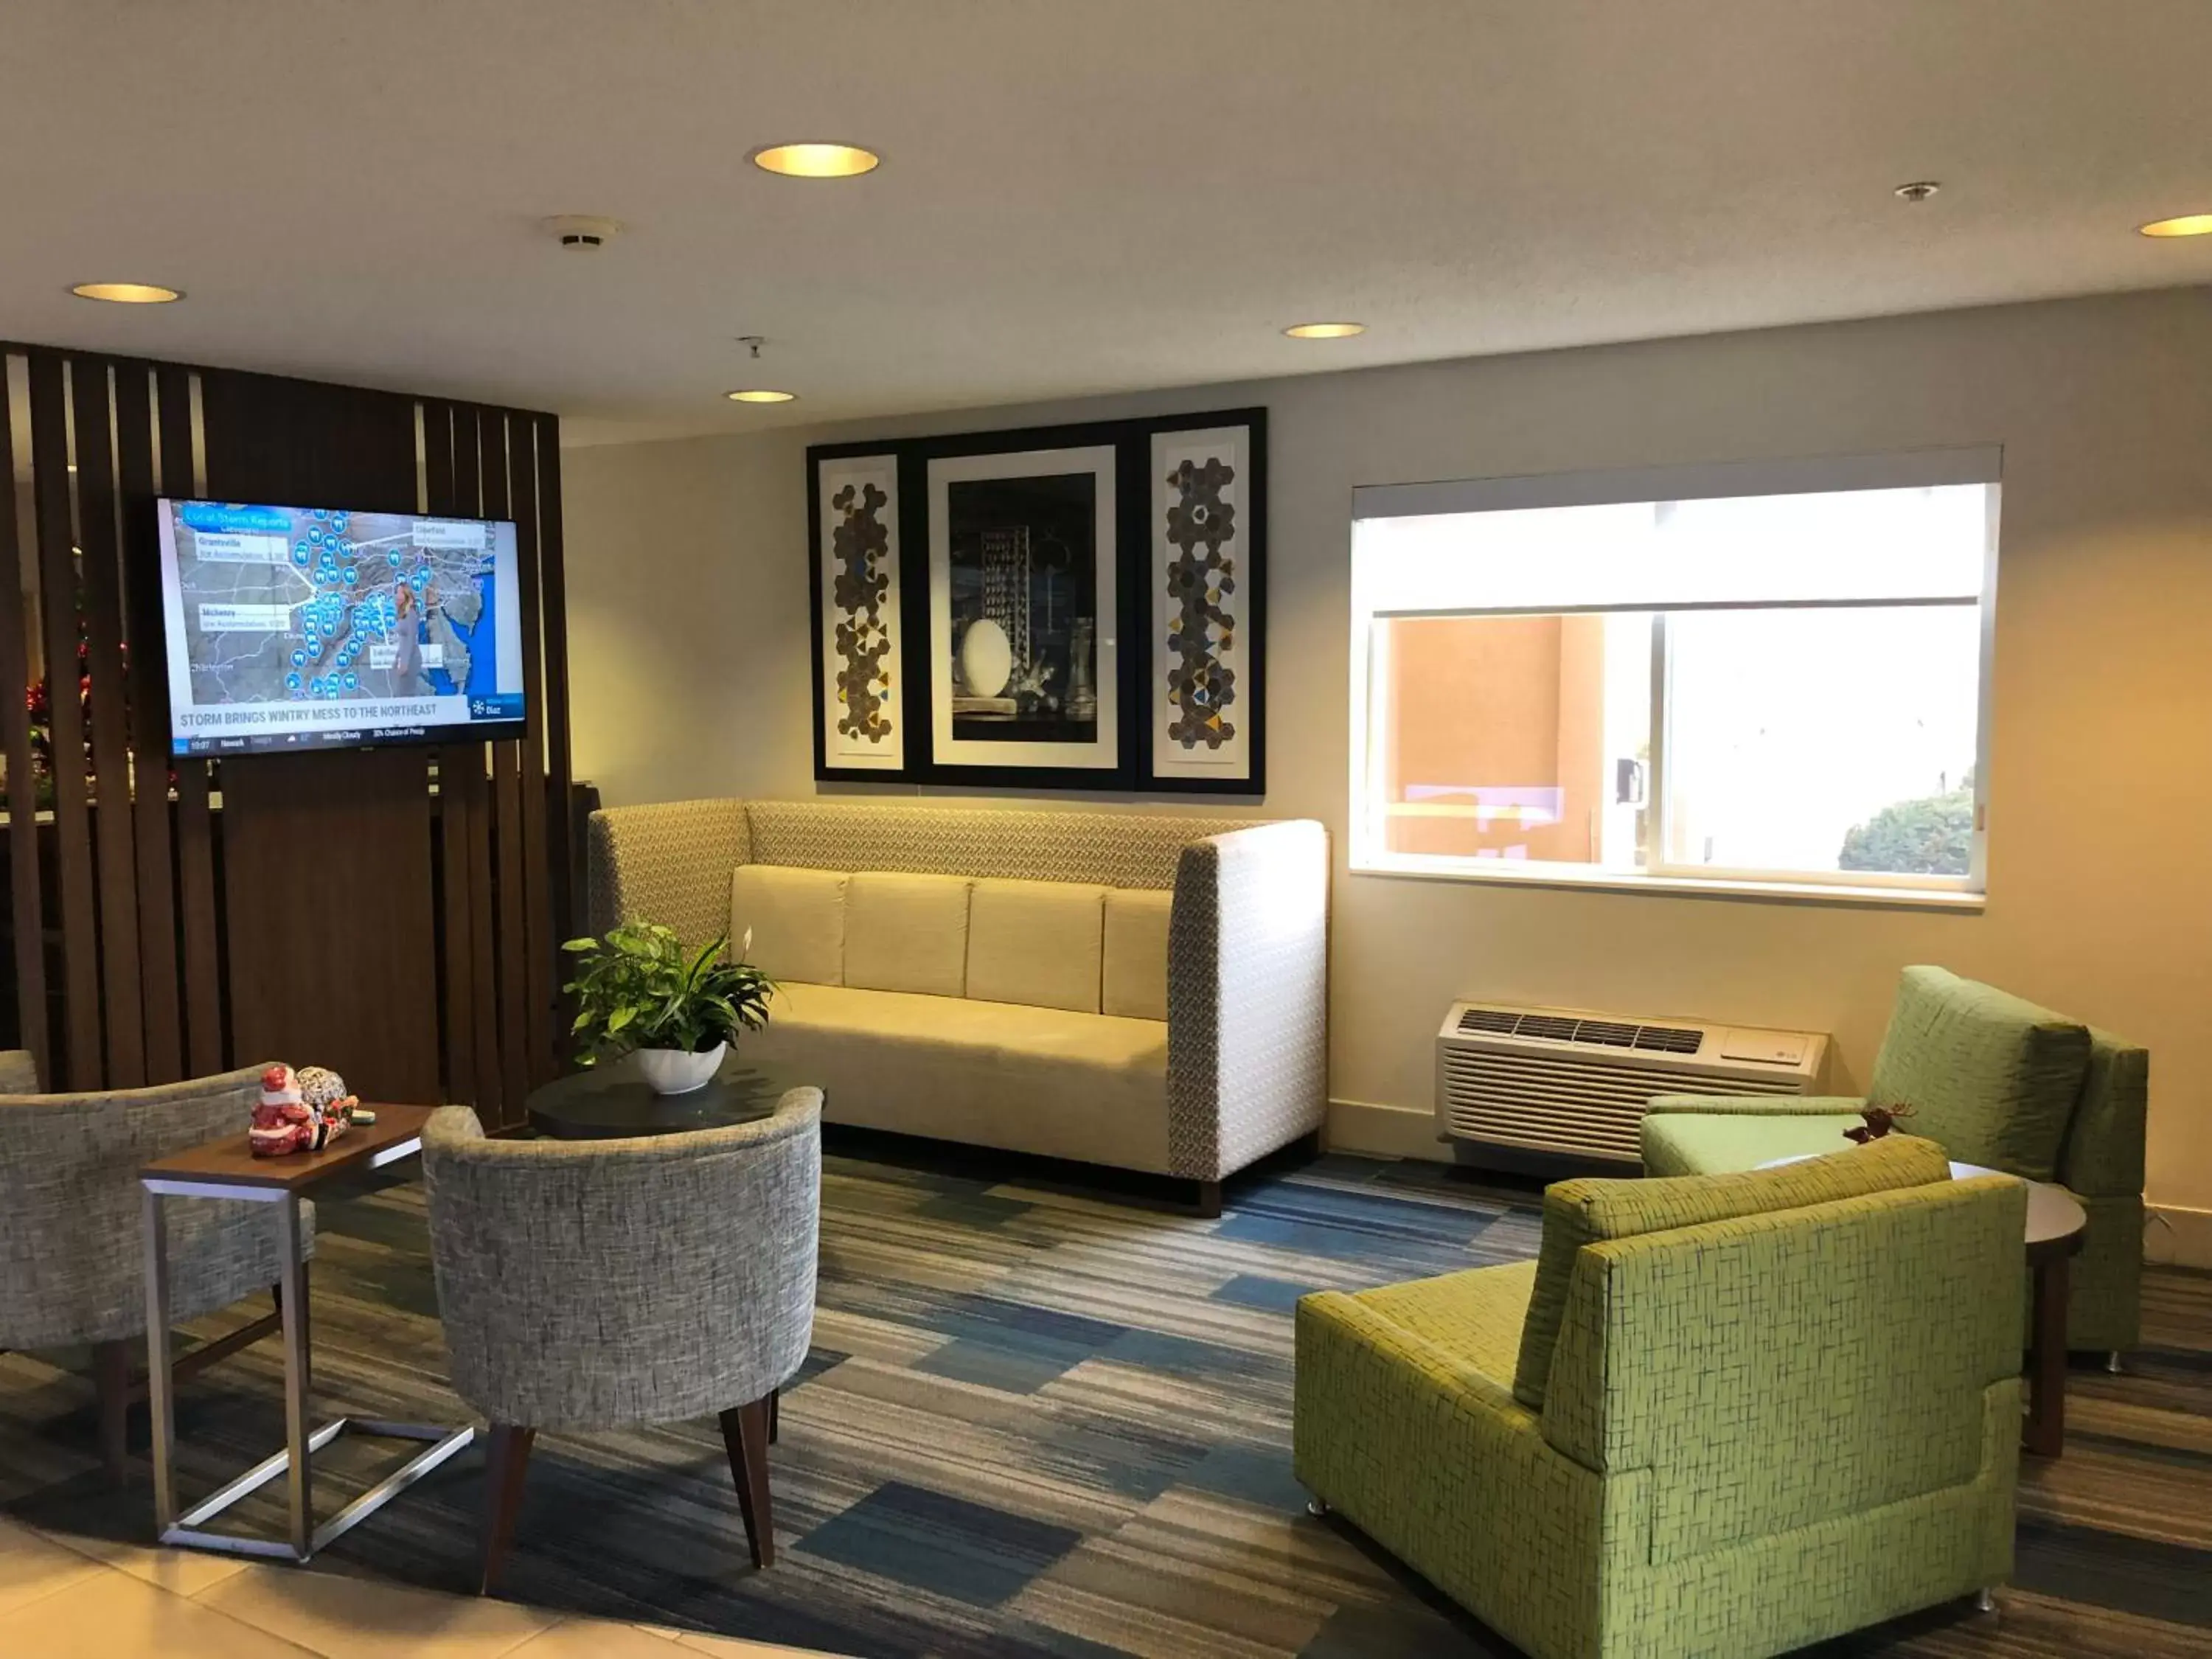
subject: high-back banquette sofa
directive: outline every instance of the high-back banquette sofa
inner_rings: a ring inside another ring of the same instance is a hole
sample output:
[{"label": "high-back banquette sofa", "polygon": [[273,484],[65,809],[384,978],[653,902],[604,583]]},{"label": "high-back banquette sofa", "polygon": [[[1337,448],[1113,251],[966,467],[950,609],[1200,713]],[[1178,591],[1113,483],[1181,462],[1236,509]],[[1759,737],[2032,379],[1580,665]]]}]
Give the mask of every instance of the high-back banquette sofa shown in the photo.
[{"label": "high-back banquette sofa", "polygon": [[590,820],[590,910],[595,932],[627,920],[659,921],[696,945],[726,930],[780,985],[769,1030],[744,1039],[744,1057],[793,1066],[825,1090],[824,1120],[1154,1173],[1190,1183],[1186,1198],[1203,1212],[1218,1212],[1222,1177],[1321,1127],[1325,1115],[1328,842],[1319,823],[865,804],[709,799],[603,810]]}]

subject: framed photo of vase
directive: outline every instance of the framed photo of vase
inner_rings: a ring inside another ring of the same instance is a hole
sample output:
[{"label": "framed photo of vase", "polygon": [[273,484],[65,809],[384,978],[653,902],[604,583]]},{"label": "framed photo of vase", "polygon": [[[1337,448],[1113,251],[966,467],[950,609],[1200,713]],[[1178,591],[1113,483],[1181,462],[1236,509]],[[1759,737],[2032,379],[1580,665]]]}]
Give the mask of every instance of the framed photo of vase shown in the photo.
[{"label": "framed photo of vase", "polygon": [[899,468],[895,453],[817,458],[809,483],[815,541],[813,604],[817,776],[880,778],[904,774],[908,722],[904,707]]},{"label": "framed photo of vase", "polygon": [[1254,410],[1227,416],[1200,417],[1201,425],[1154,423],[1149,434],[1146,476],[1149,511],[1145,553],[1148,670],[1144,703],[1149,746],[1148,787],[1167,790],[1259,794],[1264,792],[1261,642],[1265,589],[1265,410]]},{"label": "framed photo of vase", "polygon": [[956,774],[979,781],[1115,787],[1122,777],[1120,545],[1115,444],[1103,444],[938,456],[927,459],[929,757],[932,776]]}]

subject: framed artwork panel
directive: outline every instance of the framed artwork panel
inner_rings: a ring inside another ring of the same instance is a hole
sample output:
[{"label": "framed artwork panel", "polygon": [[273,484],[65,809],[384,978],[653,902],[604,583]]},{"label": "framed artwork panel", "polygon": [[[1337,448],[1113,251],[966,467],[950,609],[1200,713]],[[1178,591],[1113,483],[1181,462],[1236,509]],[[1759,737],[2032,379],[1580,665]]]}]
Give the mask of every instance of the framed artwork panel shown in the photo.
[{"label": "framed artwork panel", "polygon": [[898,459],[893,453],[819,459],[811,482],[816,546],[813,594],[817,775],[902,774],[906,767],[907,715],[903,707]]},{"label": "framed artwork panel", "polygon": [[1124,763],[1121,728],[1120,580],[1115,446],[1109,444],[933,457],[927,460],[929,763],[933,775],[952,768],[1043,773],[1079,770],[1110,787]]}]

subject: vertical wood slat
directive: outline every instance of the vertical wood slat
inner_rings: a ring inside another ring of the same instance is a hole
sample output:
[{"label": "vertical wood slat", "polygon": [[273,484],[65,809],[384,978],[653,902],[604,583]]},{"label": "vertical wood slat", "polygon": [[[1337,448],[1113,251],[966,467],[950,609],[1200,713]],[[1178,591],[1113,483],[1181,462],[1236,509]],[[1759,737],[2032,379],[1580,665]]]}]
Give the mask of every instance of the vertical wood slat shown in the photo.
[{"label": "vertical wood slat", "polygon": [[4,355],[0,355],[0,750],[5,755],[13,921],[13,948],[21,1044],[32,1054],[41,1085],[52,1087],[52,1074],[45,965],[43,901],[40,878],[37,793],[27,711],[21,689],[30,683],[27,623],[15,488],[11,398],[7,392]]},{"label": "vertical wood slat", "polygon": [[251,754],[225,767],[223,834],[229,874],[223,894],[229,929],[233,1045],[242,1064],[282,1060],[333,1066],[367,1099],[434,1101],[439,1093],[435,985],[425,969],[435,948],[427,753],[420,747],[395,746],[364,750]]},{"label": "vertical wood slat", "polygon": [[[463,744],[446,744],[438,750],[440,847],[443,910],[438,968],[444,994],[444,1087],[447,1099],[474,1105],[476,1098],[475,1024],[467,844],[471,826],[465,794],[458,782]],[[423,451],[423,498],[430,514],[453,514],[456,510],[453,477],[453,415],[450,404],[427,398],[421,404]]]},{"label": "vertical wood slat", "polygon": [[471,891],[471,861],[468,851],[473,828],[466,790],[461,781],[465,746],[448,745],[440,754],[441,854],[443,871],[443,927],[441,940],[447,1028],[445,1091],[448,1100],[478,1105],[472,927],[474,908]]},{"label": "vertical wood slat", "polygon": [[[499,984],[502,1089],[509,1115],[519,1122],[533,1067],[529,1039],[527,963],[536,946],[526,915],[518,744],[509,739],[490,744],[494,799],[496,927],[495,968]],[[503,520],[510,516],[512,490],[505,411],[486,408],[478,411],[481,496],[484,518]]]},{"label": "vertical wood slat", "polygon": [[467,965],[472,985],[477,1111],[488,1123],[504,1123],[507,1109],[504,1085],[495,970],[496,944],[491,850],[494,829],[484,769],[484,744],[465,745],[458,753],[456,781],[465,808],[469,831],[461,852],[468,870],[469,956]]},{"label": "vertical wood slat", "polygon": [[170,735],[153,476],[151,383],[144,363],[119,362],[114,366],[118,471],[121,503],[124,592],[135,762],[132,782],[146,1081],[164,1083],[184,1077],[168,779]]},{"label": "vertical wood slat", "polygon": [[537,422],[525,415],[508,417],[513,516],[516,519],[526,734],[520,748],[524,903],[529,935],[524,966],[529,1082],[532,1088],[550,1080],[557,1070],[553,1044],[554,963],[561,936],[555,933],[550,880],[544,731],[540,542],[536,455]]},{"label": "vertical wood slat", "polygon": [[[173,767],[177,775],[176,832],[179,924],[182,947],[186,1058],[191,1073],[207,1076],[225,1069],[227,1032],[222,1007],[222,980],[210,805],[210,763],[179,757]],[[196,495],[191,374],[182,368],[164,364],[156,371],[161,453],[161,491],[169,497],[185,500]]]},{"label": "vertical wood slat", "polygon": [[550,794],[548,819],[547,859],[551,878],[555,941],[582,933],[585,918],[572,896],[579,850],[572,835],[570,798],[573,786],[567,653],[564,549],[558,421],[551,416],[536,417],[539,515],[540,577],[545,690],[544,720]]},{"label": "vertical wood slat", "polygon": [[[456,781],[470,830],[461,849],[466,869],[470,920],[465,967],[470,975],[475,1017],[472,1035],[477,1109],[489,1124],[504,1122],[505,1100],[495,964],[495,908],[490,843],[495,832],[485,775],[485,744],[472,741],[452,750]],[[450,512],[474,519],[483,514],[479,412],[473,405],[453,404],[453,499]]]},{"label": "vertical wood slat", "polygon": [[94,873],[83,757],[84,738],[77,684],[76,572],[72,550],[63,360],[52,350],[33,349],[29,355],[29,400],[46,677],[48,687],[67,1039],[65,1074],[49,1079],[51,1089],[88,1090],[100,1087],[104,1078]]},{"label": "vertical wood slat", "polygon": [[96,798],[93,819],[101,929],[99,943],[105,1008],[107,1087],[129,1088],[145,1084],[139,919],[128,722],[124,692],[125,663],[107,361],[80,355],[71,360],[81,576],[84,595]]}]

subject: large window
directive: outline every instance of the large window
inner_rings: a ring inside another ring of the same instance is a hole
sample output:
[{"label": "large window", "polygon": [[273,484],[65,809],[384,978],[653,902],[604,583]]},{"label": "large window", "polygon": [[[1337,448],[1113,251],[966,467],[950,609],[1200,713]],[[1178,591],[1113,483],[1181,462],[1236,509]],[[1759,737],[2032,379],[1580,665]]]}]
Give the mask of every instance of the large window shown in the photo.
[{"label": "large window", "polygon": [[1996,563],[1997,453],[1981,451],[1363,489],[1356,495],[1353,541],[1352,862],[1363,870],[1608,883],[1915,890],[1936,902],[1979,893],[1984,865],[1987,646]]}]

